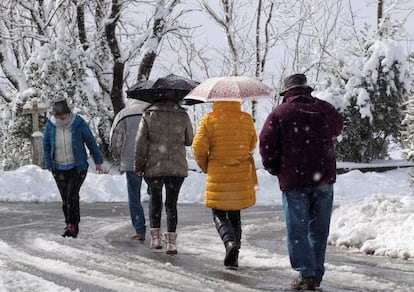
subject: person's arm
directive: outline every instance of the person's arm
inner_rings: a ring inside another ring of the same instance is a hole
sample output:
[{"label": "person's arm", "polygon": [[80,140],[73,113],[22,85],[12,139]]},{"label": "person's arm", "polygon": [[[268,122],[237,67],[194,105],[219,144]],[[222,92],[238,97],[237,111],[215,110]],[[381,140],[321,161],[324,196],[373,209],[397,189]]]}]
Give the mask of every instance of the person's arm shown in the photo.
[{"label": "person's arm", "polygon": [[333,139],[341,134],[341,133],[343,129],[343,118],[341,114],[337,111],[333,105],[326,101],[322,100],[319,100],[322,104],[325,116],[326,122],[331,132],[332,138]]},{"label": "person's arm", "polygon": [[140,122],[137,133],[135,141],[134,170],[136,174],[140,176],[144,175],[144,171],[147,153],[148,147],[148,126],[145,114],[141,119]]},{"label": "person's arm", "polygon": [[335,137],[339,136],[341,133],[343,129],[343,118],[339,112],[334,108],[332,107],[331,117],[332,123],[333,133]]},{"label": "person's arm", "polygon": [[271,113],[265,122],[259,137],[260,141],[259,146],[260,154],[262,158],[262,163],[265,168],[270,174],[275,175],[279,174],[280,166],[280,159],[281,154],[280,139],[280,126],[276,118]]},{"label": "person's arm", "polygon": [[115,126],[112,132],[112,136],[110,138],[110,149],[114,160],[119,161],[121,158],[122,149],[125,141],[126,134],[125,125],[125,121],[119,121]]},{"label": "person's arm", "polygon": [[43,145],[44,161],[46,169],[47,169],[50,171],[52,170],[51,151],[51,136],[50,138],[51,132],[51,128],[50,121],[48,121],[46,127],[44,131],[43,141]]},{"label": "person's arm", "polygon": [[83,121],[84,125],[82,128],[83,138],[84,142],[88,148],[94,160],[97,173],[101,172],[102,168],[101,166],[103,162],[103,156],[97,144],[92,132],[90,128],[85,121]]},{"label": "person's arm", "polygon": [[255,127],[254,125],[253,118],[251,121],[251,129],[252,135],[249,147],[249,151],[252,152],[253,152],[257,145],[257,140],[258,140]]},{"label": "person's arm", "polygon": [[195,160],[203,172],[207,174],[208,162],[208,158],[209,154],[210,146],[209,134],[207,128],[208,117],[204,116],[200,122],[197,132],[193,140],[192,148],[193,150]]},{"label": "person's arm", "polygon": [[185,146],[191,146],[194,138],[193,128],[189,116],[188,118],[188,114],[187,117],[186,122],[185,137]]}]

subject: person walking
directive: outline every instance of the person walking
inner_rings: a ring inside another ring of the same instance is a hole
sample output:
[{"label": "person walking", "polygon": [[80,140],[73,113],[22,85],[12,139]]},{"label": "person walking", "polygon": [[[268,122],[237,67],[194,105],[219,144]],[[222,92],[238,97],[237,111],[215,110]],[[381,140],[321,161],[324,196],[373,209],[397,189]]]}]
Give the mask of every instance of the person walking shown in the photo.
[{"label": "person walking", "polygon": [[141,201],[141,194],[142,176],[138,176],[134,171],[135,140],[140,120],[143,112],[150,104],[145,102],[134,99],[129,99],[129,106],[121,110],[116,116],[112,125],[110,136],[110,146],[113,158],[117,161],[120,161],[120,169],[121,173],[125,173],[126,177],[128,197],[128,203],[130,214],[132,224],[135,230],[135,234],[132,235],[131,239],[135,240],[144,241],[146,232],[145,216]]},{"label": "person walking", "polygon": [[52,116],[48,120],[45,128],[43,142],[44,160],[46,168],[51,171],[58,187],[62,200],[62,207],[65,218],[66,226],[62,234],[63,237],[71,237],[76,238],[79,232],[80,213],[79,204],[79,191],[86,177],[89,165],[87,160],[88,158],[85,146],[89,149],[95,163],[96,172],[101,172],[101,166],[103,162],[103,157],[89,127],[83,118],[79,115],[72,112],[64,98],[60,98],[53,101]]},{"label": "person walking", "polygon": [[341,133],[343,126],[343,121],[341,116],[332,105],[311,95],[312,89],[307,83],[305,74],[294,74],[284,79],[283,102],[270,113],[265,122],[259,137],[260,141],[259,147],[263,165],[269,173],[278,177],[280,189],[282,190],[282,200],[287,232],[287,245],[292,268],[300,273],[293,281],[291,285],[294,290],[314,290],[319,287],[325,272],[324,265],[327,241],[333,202],[333,185],[336,179],[336,158],[334,140]]},{"label": "person walking", "polygon": [[192,146],[195,160],[203,172],[207,174],[205,193],[205,206],[212,209],[213,220],[217,231],[223,242],[225,250],[224,266],[231,269],[237,269],[239,252],[241,245],[242,230],[241,223],[241,210],[254,205],[256,201],[255,192],[255,185],[257,185],[257,179],[252,152],[256,148],[257,137],[252,118],[248,113],[242,112],[240,102],[234,101],[216,101],[213,105],[213,111],[205,115],[200,122]]},{"label": "person walking", "polygon": [[167,217],[167,231],[164,235],[166,243],[166,254],[177,254],[176,241],[177,235],[176,230],[178,218],[177,215],[177,202],[181,186],[188,175],[188,167],[186,157],[186,150],[185,146],[191,146],[193,138],[193,130],[191,122],[186,110],[175,101],[167,99],[155,102],[146,109],[140,122],[136,138],[135,155],[135,171],[137,175],[144,177],[149,186],[151,194],[150,201],[150,229],[151,239],[150,248],[154,250],[162,248],[161,235],[161,218],[163,198],[162,191],[164,186],[166,191],[165,205],[165,209]]}]

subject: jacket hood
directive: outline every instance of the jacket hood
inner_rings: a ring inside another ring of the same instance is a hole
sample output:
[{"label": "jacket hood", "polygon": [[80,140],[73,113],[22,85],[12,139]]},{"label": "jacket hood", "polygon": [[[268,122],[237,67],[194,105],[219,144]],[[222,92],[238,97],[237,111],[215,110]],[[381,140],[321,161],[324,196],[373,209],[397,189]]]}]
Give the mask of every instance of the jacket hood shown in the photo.
[{"label": "jacket hood", "polygon": [[156,111],[175,112],[185,112],[186,110],[177,103],[178,102],[167,100],[162,101],[153,103],[148,107],[146,109],[147,112],[152,111]]},{"label": "jacket hood", "polygon": [[151,104],[135,99],[129,99],[129,107],[134,108],[134,112],[136,113],[140,113],[142,114],[146,108]]}]

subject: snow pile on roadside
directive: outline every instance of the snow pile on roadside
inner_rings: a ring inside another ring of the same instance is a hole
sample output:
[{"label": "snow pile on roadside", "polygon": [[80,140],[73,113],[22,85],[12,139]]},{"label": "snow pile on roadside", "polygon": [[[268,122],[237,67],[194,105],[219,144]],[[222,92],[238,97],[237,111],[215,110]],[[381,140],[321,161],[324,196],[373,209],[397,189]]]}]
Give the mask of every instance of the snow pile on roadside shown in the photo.
[{"label": "snow pile on roadside", "polygon": [[329,244],[344,247],[355,248],[364,253],[405,259],[414,258],[414,196],[398,196],[388,197],[384,195],[374,195],[369,197],[349,204],[345,204],[334,210],[331,223],[331,231],[329,239]]}]

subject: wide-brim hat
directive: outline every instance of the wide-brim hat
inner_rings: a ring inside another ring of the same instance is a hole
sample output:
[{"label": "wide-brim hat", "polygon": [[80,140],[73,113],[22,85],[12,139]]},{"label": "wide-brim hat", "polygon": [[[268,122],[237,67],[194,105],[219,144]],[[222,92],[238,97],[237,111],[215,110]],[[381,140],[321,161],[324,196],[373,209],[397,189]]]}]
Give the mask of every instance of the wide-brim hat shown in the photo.
[{"label": "wide-brim hat", "polygon": [[60,115],[67,114],[71,112],[71,110],[68,105],[67,100],[64,98],[60,98],[53,101],[52,110],[52,115]]},{"label": "wide-brim hat", "polygon": [[284,79],[284,87],[281,93],[279,94],[282,96],[286,94],[287,92],[288,91],[295,88],[307,88],[311,90],[312,92],[313,88],[307,84],[307,79],[305,75],[303,74],[294,74],[289,76]]}]

